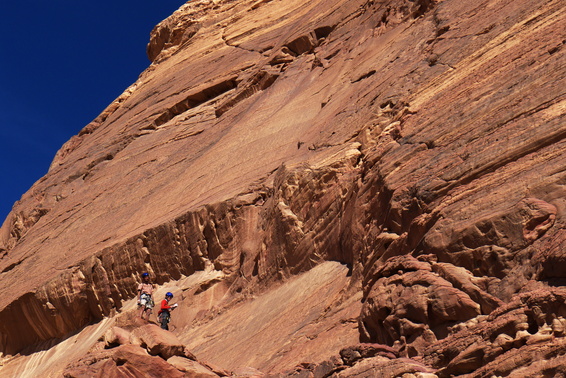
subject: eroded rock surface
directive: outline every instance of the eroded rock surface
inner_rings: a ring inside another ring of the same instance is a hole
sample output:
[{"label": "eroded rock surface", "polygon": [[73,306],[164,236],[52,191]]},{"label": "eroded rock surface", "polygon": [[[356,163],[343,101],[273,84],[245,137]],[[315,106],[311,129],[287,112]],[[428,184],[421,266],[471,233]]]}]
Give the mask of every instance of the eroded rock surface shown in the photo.
[{"label": "eroded rock surface", "polygon": [[[34,185],[15,206],[0,230],[0,348],[5,365],[0,372],[39,372],[31,356],[42,351],[70,350],[63,343],[87,325],[102,321],[96,331],[81,335],[89,340],[107,320],[127,313],[143,270],[184,302],[173,319],[174,335],[187,347],[216,365],[250,375],[261,372],[283,376],[424,376],[559,376],[562,372],[563,305],[566,193],[565,51],[566,13],[563,1],[351,0],[191,0],[153,30],[147,51],[152,64],[124,93],[57,153],[48,174]],[[176,360],[180,351],[161,357],[140,354],[135,343],[126,343],[128,333],[104,330],[107,349],[131,353],[125,361],[109,351],[101,361],[111,375],[128,368],[130,359],[155,359],[183,375],[193,366]],[[246,314],[254,308],[264,315],[271,300],[281,314],[286,310],[307,317],[286,322],[275,316],[263,316],[253,325]],[[265,345],[256,359],[240,353],[251,343]],[[310,287],[292,290],[295,275],[306,272],[321,276],[299,276]],[[277,341],[268,348],[262,330],[271,330]],[[325,277],[333,271],[337,279],[331,284]],[[141,323],[124,330],[134,335]],[[230,353],[216,353],[222,343]],[[66,362],[78,360],[79,350]]]},{"label": "eroded rock surface", "polygon": [[145,350],[138,346],[132,345],[124,345],[107,351],[103,351],[98,354],[91,355],[85,360],[78,363],[76,367],[72,367],[64,372],[64,377],[118,377],[122,376],[139,377],[157,377],[161,376],[176,377],[185,377],[183,373],[175,368],[159,357],[149,355]]}]

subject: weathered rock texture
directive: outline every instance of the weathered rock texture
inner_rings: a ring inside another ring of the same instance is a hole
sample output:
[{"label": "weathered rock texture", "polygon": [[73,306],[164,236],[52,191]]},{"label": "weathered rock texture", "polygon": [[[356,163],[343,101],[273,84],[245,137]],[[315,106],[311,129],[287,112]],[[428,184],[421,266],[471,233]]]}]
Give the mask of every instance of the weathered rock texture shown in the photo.
[{"label": "weathered rock texture", "polygon": [[[58,152],[48,173],[22,197],[1,227],[0,244],[0,351],[3,355],[26,354],[74,334],[84,326],[116,314],[133,297],[141,271],[149,271],[157,283],[173,285],[182,300],[173,332],[203,359],[248,376],[257,370],[281,376],[418,376],[563,375],[564,297],[566,238],[566,111],[566,8],[563,1],[351,0],[196,0],[187,3],[153,30],[147,52],[152,64],[132,86]],[[128,347],[119,347],[129,358],[105,356],[104,369],[129,369],[126,360],[149,358]],[[280,286],[292,276],[310,270],[309,290],[290,290],[283,297]],[[283,323],[278,316],[261,316],[272,299],[298,317]],[[24,364],[25,357],[11,358],[4,369]],[[245,353],[251,343],[259,344],[257,358]],[[313,269],[326,260],[346,266],[321,265],[320,278]],[[257,323],[243,319],[256,305]],[[264,332],[276,333],[277,344],[270,346]],[[337,279],[329,283],[325,275],[334,268]]]}]

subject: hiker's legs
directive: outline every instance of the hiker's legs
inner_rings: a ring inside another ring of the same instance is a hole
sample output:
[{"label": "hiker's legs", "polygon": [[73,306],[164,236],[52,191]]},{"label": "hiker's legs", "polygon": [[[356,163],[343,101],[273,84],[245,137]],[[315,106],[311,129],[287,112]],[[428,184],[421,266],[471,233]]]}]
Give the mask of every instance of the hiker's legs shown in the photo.
[{"label": "hiker's legs", "polygon": [[152,312],[153,303],[152,298],[148,295],[144,293],[144,294],[141,295],[140,302],[141,307],[140,312],[140,319],[144,319],[149,321],[150,316]]},{"label": "hiker's legs", "polygon": [[167,330],[169,330],[168,325],[170,318],[170,317],[165,314],[162,314],[161,319],[160,317],[161,323],[161,328]]},{"label": "hiker's legs", "polygon": [[140,305],[140,318],[144,319],[144,314],[146,310],[147,299],[145,294],[141,294],[139,303]]}]

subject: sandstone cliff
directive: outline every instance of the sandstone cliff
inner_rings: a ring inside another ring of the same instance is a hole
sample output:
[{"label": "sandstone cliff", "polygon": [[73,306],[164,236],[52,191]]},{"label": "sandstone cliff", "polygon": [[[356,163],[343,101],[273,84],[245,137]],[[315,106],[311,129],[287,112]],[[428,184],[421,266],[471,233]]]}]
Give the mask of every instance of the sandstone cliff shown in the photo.
[{"label": "sandstone cliff", "polygon": [[[140,273],[147,270],[158,284],[175,289],[183,304],[177,316],[174,333],[196,356],[233,372],[244,366],[275,376],[451,376],[547,376],[561,374],[565,349],[566,179],[565,67],[566,9],[562,0],[529,1],[385,0],[195,0],[187,3],[153,30],[147,52],[152,63],[131,86],[98,117],[59,150],[48,173],[17,202],[0,231],[0,348],[8,374],[39,374],[37,361],[58,355],[54,376],[94,348],[104,327],[130,311]],[[123,362],[147,353],[123,345],[116,355],[95,358]],[[72,337],[90,341],[70,354]]]}]

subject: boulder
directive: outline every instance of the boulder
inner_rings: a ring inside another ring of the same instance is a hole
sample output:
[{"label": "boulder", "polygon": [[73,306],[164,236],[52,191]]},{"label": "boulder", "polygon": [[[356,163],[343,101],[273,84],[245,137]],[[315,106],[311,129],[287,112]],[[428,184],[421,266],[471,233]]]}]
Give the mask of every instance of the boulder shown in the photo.
[{"label": "boulder", "polygon": [[162,357],[164,359],[168,359],[174,356],[185,356],[185,347],[177,337],[172,333],[163,329],[156,325],[152,324],[149,324],[144,326],[137,328],[132,332],[132,336],[138,339],[142,347],[146,348],[150,355]]},{"label": "boulder", "polygon": [[66,369],[63,375],[66,377],[117,377],[115,378],[127,376],[131,377],[144,378],[155,377],[155,378],[167,376],[167,377],[180,378],[185,376],[182,372],[178,370],[161,358],[149,355],[146,350],[134,345],[123,345],[104,352],[89,356],[89,358],[81,361]]},{"label": "boulder", "polygon": [[108,348],[114,347],[120,345],[130,344],[131,333],[123,328],[117,327],[112,327],[104,334],[104,338],[105,346]]}]

